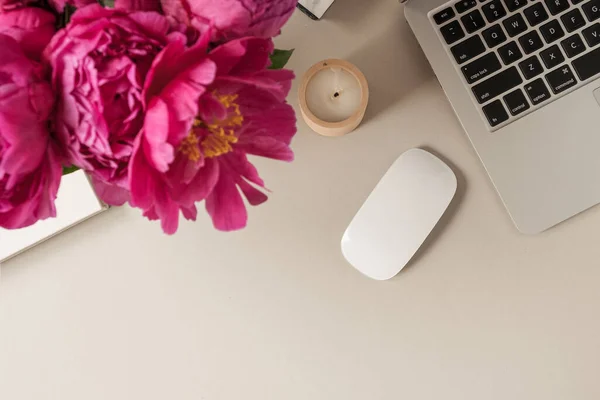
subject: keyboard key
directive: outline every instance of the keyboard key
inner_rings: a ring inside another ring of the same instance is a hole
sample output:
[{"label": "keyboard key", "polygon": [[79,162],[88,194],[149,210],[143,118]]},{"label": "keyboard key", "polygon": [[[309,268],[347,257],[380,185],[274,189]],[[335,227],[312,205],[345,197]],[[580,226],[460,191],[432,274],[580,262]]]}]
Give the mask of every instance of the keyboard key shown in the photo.
[{"label": "keyboard key", "polygon": [[546,5],[552,15],[556,15],[564,11],[570,7],[568,0],[545,0]]},{"label": "keyboard key", "polygon": [[472,8],[476,7],[478,1],[474,0],[462,0],[455,4],[455,6],[456,10],[460,13],[462,13]]},{"label": "keyboard key", "polygon": [[507,7],[509,11],[514,11],[526,5],[527,4],[527,0],[504,0]]},{"label": "keyboard key", "polygon": [[582,32],[585,39],[589,47],[593,47],[600,43],[600,24],[598,23],[597,23],[585,29]]},{"label": "keyboard key", "polygon": [[465,28],[468,33],[472,33],[480,29],[485,26],[485,22],[482,15],[478,10],[474,10],[463,16],[461,20]]},{"label": "keyboard key", "polygon": [[537,25],[543,22],[549,18],[548,14],[544,7],[541,3],[535,3],[533,6],[529,7],[522,12],[531,26]]},{"label": "keyboard key", "polygon": [[571,3],[574,5],[576,5],[586,0],[571,0]]},{"label": "keyboard key", "polygon": [[507,39],[505,34],[500,25],[497,24],[487,29],[482,32],[482,35],[489,48],[492,48],[502,43]]},{"label": "keyboard key", "polygon": [[503,21],[503,24],[508,34],[512,37],[516,36],[526,31],[527,27],[526,23],[523,18],[520,14],[516,14],[508,18]]},{"label": "keyboard key", "polygon": [[499,0],[495,0],[491,2],[486,4],[482,8],[482,10],[487,19],[490,23],[494,22],[506,16],[506,11],[502,4]]},{"label": "keyboard key", "polygon": [[540,74],[543,73],[544,69],[536,56],[532,56],[523,61],[518,64],[523,74],[527,80],[531,79]]},{"label": "keyboard key", "polygon": [[454,46],[450,49],[455,58],[457,63],[461,64],[472,59],[485,51],[485,46],[479,36],[472,36],[472,37]]},{"label": "keyboard key", "polygon": [[461,39],[465,36],[465,34],[459,22],[455,20],[444,26],[440,28],[440,31],[445,40],[448,45],[452,44]]},{"label": "keyboard key", "polygon": [[550,93],[547,88],[545,84],[541,78],[526,84],[524,88],[529,97],[532,104],[535,105],[542,103],[550,98]]},{"label": "keyboard key", "polygon": [[551,69],[559,65],[564,62],[565,58],[557,45],[553,45],[553,46],[540,52],[540,55],[547,69]]},{"label": "keyboard key", "polygon": [[561,16],[561,19],[567,31],[568,32],[572,32],[584,26],[586,22],[582,14],[578,9],[575,9]]},{"label": "keyboard key", "polygon": [[536,31],[531,31],[524,35],[519,38],[519,42],[525,53],[528,54],[532,53],[542,48],[544,45],[539,35]]},{"label": "keyboard key", "polygon": [[552,21],[545,24],[540,27],[540,31],[546,42],[549,44],[561,38],[565,35],[564,31],[560,24],[556,19]]},{"label": "keyboard key", "polygon": [[558,94],[576,85],[577,81],[570,68],[568,65],[563,65],[557,69],[545,75],[548,83],[554,94]]},{"label": "keyboard key", "polygon": [[505,109],[500,100],[497,100],[483,107],[482,109],[491,127],[495,127],[508,119],[509,117]]},{"label": "keyboard key", "polygon": [[582,40],[578,34],[576,34],[560,42],[567,56],[571,58],[585,51],[585,46]]},{"label": "keyboard key", "polygon": [[496,55],[492,52],[462,67],[462,71],[466,79],[469,84],[473,83],[482,79],[501,69],[501,65]]},{"label": "keyboard key", "polygon": [[472,89],[477,100],[480,104],[484,103],[514,88],[522,83],[522,79],[519,73],[515,67],[512,67],[499,73],[476,85]]},{"label": "keyboard key", "polygon": [[505,65],[508,65],[522,58],[523,57],[522,53],[517,44],[513,41],[499,48],[498,52],[501,58]]},{"label": "keyboard key", "polygon": [[600,73],[600,47],[572,61],[572,65],[580,79],[582,81],[592,77],[599,73]]},{"label": "keyboard key", "polygon": [[522,91],[519,88],[503,97],[509,111],[513,116],[520,114],[530,108],[530,106]]},{"label": "keyboard key", "polygon": [[439,25],[450,20],[451,19],[455,16],[454,10],[451,8],[447,8],[435,14],[433,17],[436,23]]},{"label": "keyboard key", "polygon": [[600,0],[592,0],[582,5],[582,8],[586,16],[590,22],[592,22],[599,18],[600,18]]}]

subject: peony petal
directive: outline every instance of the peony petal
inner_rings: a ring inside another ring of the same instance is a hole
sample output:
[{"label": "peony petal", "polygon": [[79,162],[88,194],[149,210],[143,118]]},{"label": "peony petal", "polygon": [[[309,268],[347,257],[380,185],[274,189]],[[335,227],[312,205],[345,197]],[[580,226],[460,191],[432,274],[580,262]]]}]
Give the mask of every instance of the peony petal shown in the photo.
[{"label": "peony petal", "polygon": [[32,225],[38,221],[34,216],[36,201],[35,199],[30,199],[30,201],[11,206],[13,207],[7,212],[0,212],[0,227],[6,229],[20,229]]},{"label": "peony petal", "polygon": [[64,10],[66,4],[72,4],[75,8],[79,9],[84,7],[90,4],[95,4],[97,0],[49,0],[50,5],[57,11],[61,14]]},{"label": "peony petal", "polygon": [[54,144],[50,144],[47,149],[46,158],[41,166],[43,176],[42,180],[43,186],[40,191],[39,205],[35,213],[35,218],[39,220],[56,217],[56,213],[55,200],[56,200],[62,176],[62,168],[58,154],[58,150]]},{"label": "peony petal", "polygon": [[246,52],[246,43],[240,40],[236,40],[217,47],[209,53],[210,57],[219,67],[218,72],[219,76],[228,76],[230,72],[237,64]]},{"label": "peony petal", "polygon": [[237,183],[246,198],[251,205],[256,206],[262,204],[268,200],[268,196],[251,185],[247,182],[240,178]]},{"label": "peony petal", "polygon": [[265,79],[261,79],[258,77],[228,76],[226,77],[220,77],[219,80],[221,84],[226,83],[226,85],[246,86],[255,90],[259,90],[269,95],[279,102],[285,101],[289,91],[288,87],[289,83],[282,83]]},{"label": "peony petal", "polygon": [[222,173],[213,191],[206,201],[206,209],[212,219],[215,228],[222,231],[232,231],[241,229],[245,227],[247,223],[247,213],[245,205],[232,176],[227,173]]},{"label": "peony petal", "polygon": [[28,57],[34,60],[40,60],[42,52],[51,40],[55,32],[55,18],[53,14],[38,8],[31,7],[16,10],[8,13],[0,14],[0,33],[10,36],[17,40]]},{"label": "peony petal", "polygon": [[43,25],[54,24],[55,18],[51,13],[38,8],[28,7],[20,10],[7,13],[0,14],[0,26],[3,28],[10,26],[17,27],[25,31],[31,31],[36,29]]},{"label": "peony petal", "polygon": [[169,115],[167,105],[161,100],[157,99],[150,107],[146,115],[145,122],[146,130],[143,135],[144,139],[143,149],[148,160],[156,170],[163,172],[167,171],[174,158],[174,148],[167,142],[169,131]]},{"label": "peony petal", "polygon": [[13,203],[8,210],[3,206],[0,207],[0,227],[7,229],[19,229],[32,225],[38,221],[56,216],[55,202],[61,178],[62,170],[61,166],[54,148],[50,146],[43,161],[37,170],[20,178],[16,193],[12,200]]},{"label": "peony petal", "polygon": [[265,136],[254,136],[251,140],[247,140],[239,144],[247,153],[263,157],[289,162],[294,161],[294,154],[291,148],[286,144],[271,137]]},{"label": "peony petal", "polygon": [[157,190],[157,182],[156,173],[148,164],[144,156],[144,152],[142,148],[142,134],[134,141],[134,148],[129,167],[129,182],[131,190],[131,204],[136,207],[146,210],[152,208],[154,203],[154,194]]},{"label": "peony petal", "polygon": [[227,109],[223,105],[212,93],[208,92],[200,98],[199,105],[199,115],[202,120],[207,121],[211,121],[215,119],[222,120],[226,118],[227,114]]},{"label": "peony petal", "polygon": [[145,210],[142,215],[152,221],[158,220],[159,218],[159,217],[154,208],[150,208],[152,209]]},{"label": "peony petal", "polygon": [[179,221],[179,207],[174,201],[169,198],[166,191],[158,191],[156,194],[155,211],[161,221],[161,226],[164,232],[169,235],[176,233]]},{"label": "peony petal", "polygon": [[200,169],[204,167],[204,163],[205,159],[202,157],[197,161],[190,160],[188,157],[176,155],[174,162],[170,166],[167,176],[168,180],[177,183],[171,186],[178,187],[190,184]]},{"label": "peony petal", "polygon": [[181,37],[179,39],[170,43],[156,56],[148,73],[143,91],[145,102],[144,104],[147,105],[150,99],[157,95],[176,75],[176,69],[177,61],[181,55],[185,50],[185,43]]},{"label": "peony petal", "polygon": [[[39,95],[45,96],[50,95],[49,99],[35,99],[34,102],[52,102],[51,91],[33,92],[23,89],[15,93],[8,99],[4,99],[3,108],[0,112],[0,134],[8,145],[0,159],[0,171],[10,174],[29,174],[38,167],[44,156],[49,142],[49,134],[47,124],[46,115],[37,114],[31,105],[32,101],[32,96]],[[26,64],[22,67],[26,69],[28,62],[25,58]]]},{"label": "peony petal", "polygon": [[109,205],[116,206],[122,206],[130,200],[130,193],[128,190],[113,184],[109,184],[93,176],[92,181],[95,191],[98,197],[105,203]]},{"label": "peony petal", "polygon": [[160,12],[160,0],[116,0],[114,6],[117,9],[122,9],[128,11],[155,11]]},{"label": "peony petal", "polygon": [[166,15],[185,25],[192,25],[201,32],[213,28],[212,38],[214,42],[225,42],[234,39],[247,36],[269,38],[279,34],[281,28],[294,12],[297,0],[217,0],[162,0],[162,8]]},{"label": "peony petal", "polygon": [[236,75],[240,76],[251,75],[265,70],[271,64],[270,57],[274,50],[274,45],[272,39],[250,38],[239,39],[244,43],[245,50],[246,50],[244,55],[237,63],[235,67],[230,72],[231,75]]},{"label": "peony petal", "polygon": [[72,15],[70,22],[71,24],[80,23],[84,23],[90,20],[97,20],[108,17],[112,16],[114,14],[114,10],[105,8],[98,4],[95,1],[88,6],[80,8]]},{"label": "peony petal", "polygon": [[178,80],[189,80],[188,84],[194,84],[198,85],[197,89],[202,85],[206,85],[213,82],[216,72],[216,67],[213,62],[207,59],[207,49],[208,43],[206,39],[202,39],[195,45],[191,48],[186,50],[183,36],[177,36],[174,41],[169,43],[157,56],[153,62],[144,87],[144,97],[147,102],[163,90],[168,85],[173,81]]},{"label": "peony petal", "polygon": [[278,84],[278,90],[282,93],[283,101],[287,96],[291,90],[292,82],[295,78],[295,75],[293,71],[286,69],[272,70],[268,68],[253,75],[254,79],[264,79]]},{"label": "peony petal", "polygon": [[227,171],[235,175],[239,175],[245,178],[251,182],[264,188],[264,183],[257,170],[249,161],[244,153],[240,151],[236,151],[223,156],[222,157],[222,163],[227,167]]},{"label": "peony petal", "polygon": [[160,39],[164,38],[168,34],[170,27],[168,20],[162,15],[152,10],[142,11],[134,12],[128,15],[130,19],[138,23],[140,28],[144,30],[148,34],[155,36]]},{"label": "peony petal", "polygon": [[196,221],[198,212],[196,206],[193,206],[189,207],[182,207],[181,210],[183,215],[187,220]]},{"label": "peony petal", "polygon": [[218,161],[210,159],[207,159],[204,167],[200,169],[192,181],[188,185],[184,186],[178,190],[174,191],[174,197],[178,203],[185,205],[191,205],[207,198],[214,189],[219,179],[220,172],[220,166]]},{"label": "peony petal", "polygon": [[297,131],[295,112],[291,106],[285,103],[260,102],[260,96],[256,95],[253,97],[257,104],[253,104],[251,109],[248,100],[240,101],[240,106],[246,122],[245,128],[238,141],[244,145],[252,142],[255,137],[263,137],[268,136],[287,145],[290,144]]}]

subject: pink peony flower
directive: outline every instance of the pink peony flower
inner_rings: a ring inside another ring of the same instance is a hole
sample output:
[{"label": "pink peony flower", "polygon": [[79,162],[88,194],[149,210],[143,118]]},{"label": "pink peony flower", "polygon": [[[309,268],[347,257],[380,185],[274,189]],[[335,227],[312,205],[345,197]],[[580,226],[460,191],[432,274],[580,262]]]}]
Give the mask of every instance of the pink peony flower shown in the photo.
[{"label": "pink peony flower", "polygon": [[56,123],[57,137],[67,151],[70,163],[89,172],[98,191],[107,203],[119,206],[128,200],[128,166],[133,147],[133,143],[143,124],[144,113],[142,101],[142,90],[145,78],[155,57],[169,41],[169,24],[165,17],[153,12],[129,12],[103,8],[98,5],[90,5],[77,11],[66,28],[58,32],[46,50],[46,55],[53,68],[53,82],[59,93]]},{"label": "pink peony flower", "polygon": [[56,210],[54,204],[61,178],[62,167],[48,129],[54,98],[50,85],[44,78],[39,64],[27,58],[18,42],[9,36],[0,34],[0,227],[11,229],[22,228],[33,224],[38,220],[56,216]]},{"label": "pink peony flower", "polygon": [[160,219],[165,232],[172,235],[177,229],[180,210],[185,218],[195,220],[197,212],[195,203],[206,199],[206,207],[216,228],[225,231],[240,229],[247,224],[247,211],[239,191],[240,189],[251,205],[258,205],[267,200],[266,195],[254,186],[264,188],[264,183],[246,156],[250,154],[286,161],[293,160],[293,153],[289,146],[296,131],[294,110],[284,101],[291,87],[293,72],[285,70],[268,70],[269,56],[273,50],[271,39],[247,38],[230,42],[215,49],[207,56],[202,57],[207,39],[202,39],[195,48],[186,51],[181,44],[171,44],[156,60],[144,94],[149,107],[142,134],[137,141],[130,169],[132,204],[142,208],[149,219]]},{"label": "pink peony flower", "polygon": [[39,61],[42,52],[51,39],[55,32],[55,18],[53,14],[38,8],[28,7],[0,14],[0,34],[8,35],[15,39],[21,45],[22,49],[29,58],[34,60]]},{"label": "pink peony flower", "polygon": [[182,24],[195,27],[201,32],[205,32],[209,27],[213,29],[213,41],[222,42],[242,37],[253,36],[264,38],[270,38],[279,34],[282,27],[292,14],[298,0],[166,0],[161,0],[163,11],[168,16]]}]

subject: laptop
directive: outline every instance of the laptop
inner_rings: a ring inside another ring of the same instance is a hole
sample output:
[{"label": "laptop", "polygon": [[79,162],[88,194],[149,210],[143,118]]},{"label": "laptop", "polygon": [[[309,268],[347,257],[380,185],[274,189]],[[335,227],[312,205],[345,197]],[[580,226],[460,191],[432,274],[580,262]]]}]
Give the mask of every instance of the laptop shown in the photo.
[{"label": "laptop", "polygon": [[600,12],[600,0],[407,0],[405,7],[405,16],[430,63],[453,108],[518,230],[528,234],[539,233],[595,205],[600,203],[600,85]]}]

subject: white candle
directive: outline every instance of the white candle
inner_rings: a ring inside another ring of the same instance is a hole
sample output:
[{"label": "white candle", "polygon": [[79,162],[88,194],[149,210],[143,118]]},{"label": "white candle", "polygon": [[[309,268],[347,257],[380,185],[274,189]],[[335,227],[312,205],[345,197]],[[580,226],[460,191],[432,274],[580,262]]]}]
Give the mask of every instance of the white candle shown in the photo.
[{"label": "white candle", "polygon": [[308,83],[306,93],[306,99],[308,107],[315,116],[320,119],[327,122],[341,122],[351,117],[359,108],[361,104],[361,87],[357,78],[348,71],[338,66],[331,66],[331,67],[323,69],[316,73]]},{"label": "white candle", "polygon": [[357,67],[347,61],[335,59],[328,59],[313,65],[304,75],[299,90],[299,98],[300,108],[303,117],[308,126],[316,132],[326,136],[342,136],[356,129],[363,119],[368,104],[369,94],[368,84],[365,77]]}]

